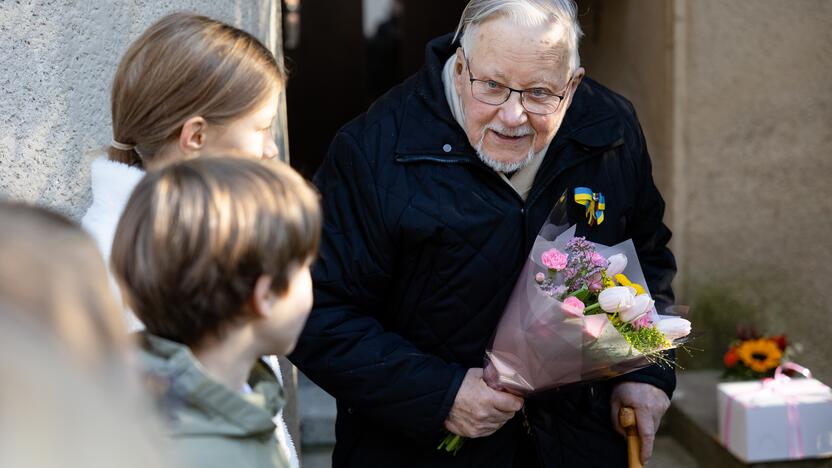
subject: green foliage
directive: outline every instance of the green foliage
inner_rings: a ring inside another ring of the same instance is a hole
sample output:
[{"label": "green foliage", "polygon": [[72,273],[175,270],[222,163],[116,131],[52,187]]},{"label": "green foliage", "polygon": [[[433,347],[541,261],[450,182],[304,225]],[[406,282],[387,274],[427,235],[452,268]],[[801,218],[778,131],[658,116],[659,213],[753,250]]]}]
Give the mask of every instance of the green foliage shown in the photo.
[{"label": "green foliage", "polygon": [[629,323],[624,322],[615,314],[611,319],[612,323],[628,343],[636,350],[644,354],[650,354],[662,349],[668,348],[672,345],[661,332],[654,327],[644,327],[637,330]]},{"label": "green foliage", "polygon": [[465,439],[459,435],[453,434],[449,432],[446,436],[441,442],[437,448],[439,450],[443,450],[450,453],[454,455],[461,449],[464,443]]}]

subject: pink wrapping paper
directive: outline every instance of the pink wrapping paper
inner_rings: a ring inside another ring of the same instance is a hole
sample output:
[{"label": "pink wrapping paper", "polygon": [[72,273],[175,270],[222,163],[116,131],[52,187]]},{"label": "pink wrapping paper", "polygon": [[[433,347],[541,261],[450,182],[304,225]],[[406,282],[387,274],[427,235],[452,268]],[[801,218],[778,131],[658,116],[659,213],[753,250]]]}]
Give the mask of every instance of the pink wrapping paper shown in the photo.
[{"label": "pink wrapping paper", "polygon": [[[547,222],[539,234],[512,293],[485,357],[484,379],[491,387],[523,396],[573,383],[613,377],[648,366],[651,362],[627,343],[604,314],[575,317],[568,316],[561,309],[561,302],[547,295],[534,280],[536,273],[548,271],[540,261],[540,254],[553,246],[561,250],[574,235],[574,228],[567,229],[564,197],[552,211]],[[646,285],[632,241],[627,241],[612,247],[596,245],[599,253],[607,258],[616,253],[624,253],[630,261],[624,272],[633,282]]]}]

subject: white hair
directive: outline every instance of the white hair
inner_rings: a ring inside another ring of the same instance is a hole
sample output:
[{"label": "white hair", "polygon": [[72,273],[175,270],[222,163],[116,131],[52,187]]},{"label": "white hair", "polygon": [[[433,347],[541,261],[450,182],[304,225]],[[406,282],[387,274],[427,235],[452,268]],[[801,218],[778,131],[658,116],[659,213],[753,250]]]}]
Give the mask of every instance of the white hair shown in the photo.
[{"label": "white hair", "polygon": [[578,46],[583,33],[577,19],[577,6],[573,0],[471,0],[464,10],[454,37],[454,42],[459,36],[463,50],[467,53],[470,49],[472,34],[467,34],[471,28],[475,28],[488,19],[498,15],[505,17],[518,26],[532,27],[547,24],[559,24],[564,28],[565,32],[564,40],[570,57],[569,64],[569,75],[580,67],[580,60]]}]

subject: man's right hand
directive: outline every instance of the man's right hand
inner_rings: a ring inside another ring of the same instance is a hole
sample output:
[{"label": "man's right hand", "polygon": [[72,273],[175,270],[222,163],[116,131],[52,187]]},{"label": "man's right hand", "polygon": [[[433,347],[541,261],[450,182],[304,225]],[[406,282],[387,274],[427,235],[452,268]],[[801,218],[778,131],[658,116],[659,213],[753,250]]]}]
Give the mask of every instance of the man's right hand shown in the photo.
[{"label": "man's right hand", "polygon": [[491,389],[483,380],[483,368],[472,368],[467,371],[445,423],[445,428],[452,433],[468,438],[484,437],[493,434],[523,407],[523,399],[512,394]]}]

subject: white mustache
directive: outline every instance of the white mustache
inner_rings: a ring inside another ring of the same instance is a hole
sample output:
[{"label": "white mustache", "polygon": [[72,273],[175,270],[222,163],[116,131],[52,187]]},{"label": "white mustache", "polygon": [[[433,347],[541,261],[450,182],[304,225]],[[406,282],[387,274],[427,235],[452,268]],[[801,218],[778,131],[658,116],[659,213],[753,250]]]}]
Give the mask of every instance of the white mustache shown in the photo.
[{"label": "white mustache", "polygon": [[526,125],[514,128],[510,128],[497,124],[486,124],[486,129],[499,133],[506,136],[513,137],[521,137],[530,135],[534,134],[534,130],[530,126]]}]

